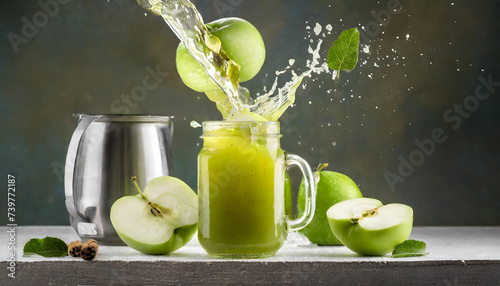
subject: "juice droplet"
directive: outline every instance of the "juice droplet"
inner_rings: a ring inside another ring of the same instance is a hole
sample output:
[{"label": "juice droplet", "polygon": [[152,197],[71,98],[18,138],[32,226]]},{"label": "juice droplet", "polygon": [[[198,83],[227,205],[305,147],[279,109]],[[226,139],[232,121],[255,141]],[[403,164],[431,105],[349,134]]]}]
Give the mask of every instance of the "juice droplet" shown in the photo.
[{"label": "juice droplet", "polygon": [[190,122],[190,126],[193,128],[197,128],[202,127],[202,125],[198,123],[199,122],[193,120],[193,121]]},{"label": "juice droplet", "polygon": [[320,34],[322,29],[322,26],[318,23],[316,23],[316,25],[314,29],[314,32],[316,36]]},{"label": "juice droplet", "polygon": [[[295,60],[289,60],[289,64],[284,70],[276,72],[276,79],[268,91],[264,90],[264,94],[258,93],[255,99],[250,96],[250,92],[245,88],[239,85],[239,65],[229,58],[221,47],[220,39],[212,35],[204,23],[201,15],[193,4],[188,0],[137,0],[142,7],[151,11],[156,15],[160,15],[184,44],[191,54],[205,69],[207,73],[219,86],[224,91],[207,94],[211,100],[215,98],[219,110],[225,119],[232,118],[238,118],[238,115],[248,115],[266,120],[277,120],[289,106],[293,106],[296,92],[305,77],[310,77],[325,73],[332,73],[332,79],[336,79],[337,71],[330,71],[320,54],[320,49],[323,39],[312,39],[311,36],[319,36],[324,28],[318,23],[313,28],[308,25],[304,28],[308,31],[308,37],[311,44],[308,50],[312,58],[306,62],[306,70],[298,74],[291,68]],[[283,86],[278,87],[278,77],[287,72],[292,76]],[[325,28],[329,35],[332,30],[332,25],[328,24]],[[201,127],[199,123],[193,121],[190,125],[194,128]],[[314,34],[309,32],[313,30]],[[305,84],[301,86],[305,88]]]}]

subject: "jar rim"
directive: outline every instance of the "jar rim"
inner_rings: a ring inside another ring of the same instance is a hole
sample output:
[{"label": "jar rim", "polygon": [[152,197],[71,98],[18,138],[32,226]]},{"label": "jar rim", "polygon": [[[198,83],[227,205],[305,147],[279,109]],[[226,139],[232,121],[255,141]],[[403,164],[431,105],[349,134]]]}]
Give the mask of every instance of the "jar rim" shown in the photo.
[{"label": "jar rim", "polygon": [[174,121],[174,116],[168,116],[145,114],[86,114],[81,113],[72,115],[79,121],[83,118],[91,118],[97,121],[105,122],[109,121],[116,122],[143,122],[147,123],[162,122],[166,122],[170,123]]},{"label": "jar rim", "polygon": [[[277,121],[206,121],[202,123],[203,133],[202,138],[209,137],[220,137],[243,136],[256,136],[277,137],[281,137],[280,130],[280,123]],[[226,131],[222,134],[219,132],[215,133],[217,131]],[[239,130],[234,135],[230,133]]]},{"label": "jar rim", "polygon": [[252,126],[267,125],[274,125],[279,126],[279,121],[230,121],[224,120],[222,121],[206,121],[202,122],[202,126],[209,125],[233,126],[246,125]]}]

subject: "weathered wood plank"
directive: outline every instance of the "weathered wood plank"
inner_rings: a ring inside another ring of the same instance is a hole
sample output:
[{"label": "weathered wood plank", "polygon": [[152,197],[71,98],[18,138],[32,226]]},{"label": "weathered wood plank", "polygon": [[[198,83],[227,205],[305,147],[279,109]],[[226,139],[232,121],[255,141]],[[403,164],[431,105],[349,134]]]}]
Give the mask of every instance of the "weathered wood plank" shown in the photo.
[{"label": "weathered wood plank", "polygon": [[68,243],[79,238],[69,226],[21,226],[15,228],[14,246],[16,255],[14,261],[8,260],[12,251],[8,249],[8,243],[12,242],[8,227],[0,227],[0,233],[2,244],[0,248],[0,258],[7,267],[13,261],[16,278],[9,278],[10,270],[4,266],[0,281],[2,285],[119,285],[127,284],[138,285],[176,284],[189,285],[374,285],[500,285],[500,227],[415,227],[410,238],[426,241],[428,256],[394,259],[389,256],[375,257],[364,257],[355,254],[343,246],[329,247],[320,247],[312,245],[293,246],[285,245],[273,258],[249,260],[225,260],[210,258],[194,238],[189,244],[172,254],[155,256],[142,254],[126,246],[100,246],[97,258],[92,263],[74,257],[52,258],[45,258],[38,256],[22,257],[22,248],[29,239],[35,237],[56,236]]}]

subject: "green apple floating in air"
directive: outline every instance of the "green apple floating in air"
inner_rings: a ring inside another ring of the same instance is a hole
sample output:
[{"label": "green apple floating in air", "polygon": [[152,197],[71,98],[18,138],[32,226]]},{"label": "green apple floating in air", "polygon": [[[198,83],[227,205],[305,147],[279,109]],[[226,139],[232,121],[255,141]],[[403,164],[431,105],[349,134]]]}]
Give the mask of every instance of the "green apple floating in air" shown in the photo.
[{"label": "green apple floating in air", "polygon": [[378,200],[370,198],[358,198],[340,202],[332,206],[327,212],[328,221],[332,231],[346,247],[355,252],[362,255],[384,255],[394,250],[395,246],[407,240],[411,232],[413,221],[413,211],[411,207],[403,204],[396,203],[384,205]]},{"label": "green apple floating in air", "polygon": [[[340,245],[342,244],[331,231],[326,214],[327,210],[333,205],[341,201],[356,198],[361,198],[362,194],[355,182],[346,175],[336,172],[323,170],[329,164],[319,164],[315,177],[317,182],[316,207],[312,221],[304,228],[300,232],[304,234],[311,242],[320,245]],[[297,205],[298,216],[302,215],[305,205],[305,189],[302,181],[298,194]]]},{"label": "green apple floating in air", "polygon": [[[245,20],[232,17],[234,18],[223,18],[206,24],[209,31],[220,40],[222,48],[229,57],[240,66],[239,78],[239,82],[244,82],[250,80],[260,71],[265,59],[265,48],[263,40],[259,32],[252,24]],[[188,51],[185,45],[181,42],[178,47],[176,53],[176,64],[177,70],[183,82],[190,88],[199,92],[205,92],[219,89],[218,85],[209,77],[202,65],[195,60]]]},{"label": "green apple floating in air", "polygon": [[133,181],[139,191],[138,195],[122,197],[115,202],[111,209],[110,217],[112,224],[120,238],[129,246],[141,252],[148,254],[165,254],[175,251],[189,242],[197,230],[198,214],[198,208],[197,195],[188,185],[175,177],[163,176],[151,180],[146,186],[143,193],[139,188],[134,177]]}]

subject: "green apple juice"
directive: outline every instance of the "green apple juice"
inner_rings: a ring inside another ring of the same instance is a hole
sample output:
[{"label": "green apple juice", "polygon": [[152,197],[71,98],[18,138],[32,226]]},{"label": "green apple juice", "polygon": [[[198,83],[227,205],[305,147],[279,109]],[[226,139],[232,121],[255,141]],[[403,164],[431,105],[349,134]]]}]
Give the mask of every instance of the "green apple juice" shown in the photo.
[{"label": "green apple juice", "polygon": [[200,217],[198,235],[200,243],[208,253],[215,257],[238,258],[245,258],[268,257],[274,255],[282,245],[286,237],[284,201],[284,180],[285,170],[284,154],[279,145],[278,122],[219,122],[203,122],[203,133],[204,145],[198,156],[199,207]]},{"label": "green apple juice", "polygon": [[[316,50],[312,49],[313,58],[307,71],[297,75],[292,71],[293,79],[278,89],[277,79],[269,91],[253,100],[247,89],[238,84],[239,66],[225,54],[217,37],[213,36],[204,24],[201,16],[193,4],[186,0],[137,0],[143,7],[162,17],[186,47],[192,55],[201,65],[222,90],[206,93],[209,99],[217,103],[218,108],[229,102],[229,112],[221,112],[226,121],[210,122],[203,122],[203,136],[204,144],[198,156],[198,176],[199,218],[198,238],[203,248],[210,254],[217,257],[242,258],[268,257],[274,255],[284,243],[288,223],[284,208],[284,178],[287,155],[281,150],[279,143],[279,123],[276,121],[294,101],[295,93],[303,78],[314,72],[318,73],[329,70],[325,65],[319,65],[319,44]],[[303,224],[307,219],[302,219],[299,223]]]}]

